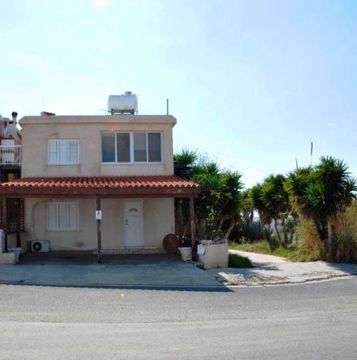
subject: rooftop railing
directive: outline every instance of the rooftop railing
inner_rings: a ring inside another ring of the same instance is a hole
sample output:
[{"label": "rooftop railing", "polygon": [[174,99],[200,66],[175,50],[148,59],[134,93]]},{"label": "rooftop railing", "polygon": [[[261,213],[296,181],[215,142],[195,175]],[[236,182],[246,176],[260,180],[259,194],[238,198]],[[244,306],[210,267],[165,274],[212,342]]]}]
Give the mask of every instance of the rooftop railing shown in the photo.
[{"label": "rooftop railing", "polygon": [[21,165],[22,155],[22,146],[20,145],[0,145],[0,165],[3,166],[19,166]]}]

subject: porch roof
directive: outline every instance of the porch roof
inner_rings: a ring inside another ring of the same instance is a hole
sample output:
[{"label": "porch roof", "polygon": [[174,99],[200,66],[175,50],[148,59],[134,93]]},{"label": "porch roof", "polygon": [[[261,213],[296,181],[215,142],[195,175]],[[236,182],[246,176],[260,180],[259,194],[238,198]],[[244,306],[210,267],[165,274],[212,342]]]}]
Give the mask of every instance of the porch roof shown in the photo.
[{"label": "porch roof", "polygon": [[110,176],[68,177],[35,177],[23,178],[0,184],[0,196],[5,197],[65,197],[69,198],[78,197],[101,197],[103,198],[110,197],[187,197],[196,196],[200,190],[199,185],[191,181],[188,181],[173,175],[168,176]]}]

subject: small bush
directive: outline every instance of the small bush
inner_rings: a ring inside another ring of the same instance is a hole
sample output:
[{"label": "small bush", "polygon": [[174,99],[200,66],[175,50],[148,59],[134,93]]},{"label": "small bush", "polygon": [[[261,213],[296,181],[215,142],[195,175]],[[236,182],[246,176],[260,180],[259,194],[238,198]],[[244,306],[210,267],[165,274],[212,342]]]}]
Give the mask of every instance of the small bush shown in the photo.
[{"label": "small bush", "polygon": [[283,257],[291,261],[298,262],[312,261],[319,260],[319,253],[312,254],[303,246],[297,246],[296,244],[286,247],[280,246],[277,248],[272,248],[266,240],[254,243],[236,244],[238,243],[230,243],[229,247],[232,249],[265,254],[278,256]]},{"label": "small bush", "polygon": [[253,266],[249,258],[241,256],[237,254],[229,254],[229,265],[227,266],[234,268],[249,268],[253,267]]},{"label": "small bush", "polygon": [[297,226],[297,247],[302,257],[306,257],[304,261],[312,261],[321,260],[325,258],[325,253],[323,245],[320,240],[318,232],[315,225],[313,221],[303,219]]},{"label": "small bush", "polygon": [[335,256],[336,260],[340,262],[357,262],[357,201],[355,201],[345,211],[337,215],[335,224],[335,234],[333,240],[333,244]]},{"label": "small bush", "polygon": [[260,223],[261,222],[253,222],[251,223],[242,223],[239,228],[234,232],[236,233],[232,233],[232,238],[237,239],[239,240],[237,241],[244,241],[251,242],[258,241],[264,238],[263,228]]}]

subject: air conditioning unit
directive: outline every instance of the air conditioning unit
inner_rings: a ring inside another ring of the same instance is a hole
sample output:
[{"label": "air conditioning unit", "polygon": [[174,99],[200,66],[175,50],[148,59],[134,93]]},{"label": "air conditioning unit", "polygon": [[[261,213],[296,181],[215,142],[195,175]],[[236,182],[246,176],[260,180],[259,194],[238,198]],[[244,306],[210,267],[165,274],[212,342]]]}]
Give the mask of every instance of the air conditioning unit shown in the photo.
[{"label": "air conditioning unit", "polygon": [[49,252],[50,249],[49,242],[48,240],[43,240],[41,241],[32,241],[31,244],[31,251],[34,252]]}]

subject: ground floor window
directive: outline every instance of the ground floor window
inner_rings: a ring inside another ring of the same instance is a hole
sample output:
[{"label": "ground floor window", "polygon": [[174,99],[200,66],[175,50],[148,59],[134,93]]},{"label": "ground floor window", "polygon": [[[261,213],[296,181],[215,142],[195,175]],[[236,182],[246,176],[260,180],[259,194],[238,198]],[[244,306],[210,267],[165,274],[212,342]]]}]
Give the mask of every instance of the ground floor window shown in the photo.
[{"label": "ground floor window", "polygon": [[55,231],[71,231],[79,229],[79,203],[75,201],[69,202],[49,202],[47,206],[47,229]]}]

